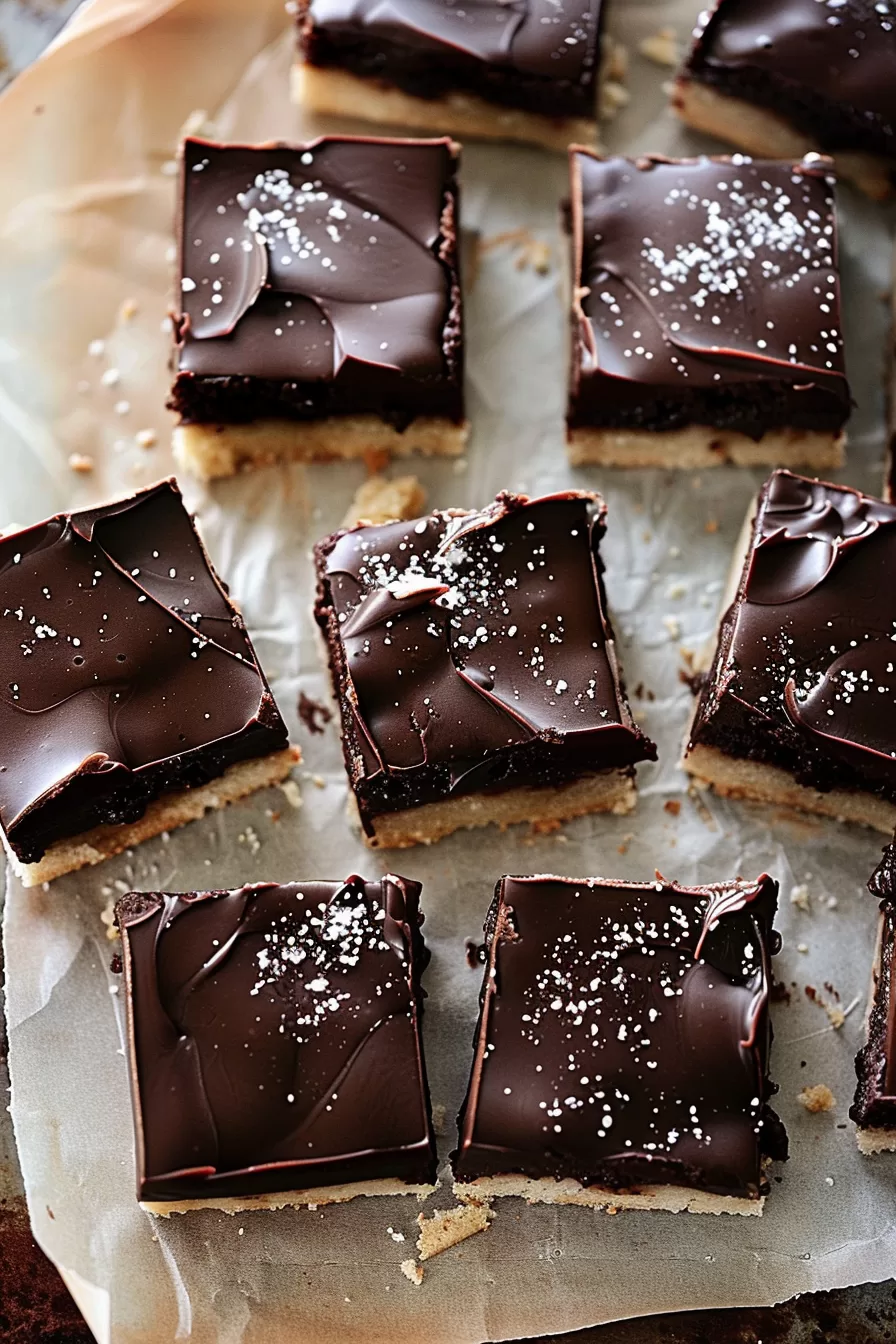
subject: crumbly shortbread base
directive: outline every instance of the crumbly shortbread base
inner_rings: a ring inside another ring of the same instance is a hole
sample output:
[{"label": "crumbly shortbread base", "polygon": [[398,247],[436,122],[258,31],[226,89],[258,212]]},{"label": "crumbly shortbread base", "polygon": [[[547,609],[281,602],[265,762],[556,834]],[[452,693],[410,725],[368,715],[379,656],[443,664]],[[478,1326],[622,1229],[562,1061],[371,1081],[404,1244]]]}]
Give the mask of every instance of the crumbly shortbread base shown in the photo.
[{"label": "crumbly shortbread base", "polygon": [[500,793],[474,793],[397,812],[382,814],[372,819],[375,834],[363,837],[370,848],[408,848],[418,844],[433,843],[456,831],[494,824],[502,828],[524,822],[539,824],[564,821],[594,813],[626,814],[634,810],[637,794],[633,775],[624,771],[608,771],[586,776],[569,784],[534,788],[513,788]]},{"label": "crumbly shortbread base", "polygon": [[380,1179],[313,1188],[306,1190],[254,1195],[175,1201],[140,1201],[140,1207],[154,1216],[165,1217],[198,1209],[215,1209],[231,1215],[259,1210],[273,1211],[286,1207],[306,1207],[348,1202],[356,1197],[375,1196],[413,1195],[422,1201],[435,1191],[435,1185],[415,1185],[388,1179]]},{"label": "crumbly shortbread base", "polygon": [[387,479],[379,474],[366,480],[357,490],[341,524],[346,529],[362,525],[381,525],[394,521],[405,521],[421,517],[426,510],[427,494],[419,479],[410,475]]},{"label": "crumbly shortbread base", "polygon": [[766,465],[796,468],[830,469],[842,467],[845,434],[787,428],[768,432],[758,441],[740,432],[715,429],[709,426],[693,425],[680,430],[655,432],[623,429],[578,427],[570,429],[568,435],[568,456],[571,464],[634,468],[701,469],[731,463],[740,466]]},{"label": "crumbly shortbread base", "polygon": [[459,1199],[480,1202],[498,1197],[521,1197],[529,1203],[568,1204],[597,1208],[720,1214],[725,1213],[747,1216],[762,1216],[764,1197],[755,1199],[733,1196],[724,1196],[673,1185],[643,1186],[636,1192],[619,1191],[596,1187],[585,1187],[573,1179],[532,1178],[521,1175],[508,1174],[491,1177],[484,1177],[472,1182],[454,1182],[454,1193]]},{"label": "crumbly shortbread base", "polygon": [[198,819],[208,810],[218,809],[259,790],[282,782],[301,758],[299,748],[289,747],[278,752],[234,764],[219,777],[205,785],[166,794],[149,803],[143,816],[131,824],[102,824],[80,835],[53,843],[38,862],[23,864],[6,844],[10,866],[25,888],[34,887],[81,868],[99,863],[149,839]]},{"label": "crumbly shortbread base", "polygon": [[442,417],[418,417],[402,433],[375,415],[359,415],[304,421],[272,418],[237,424],[180,424],[173,431],[173,450],[177,465],[204,481],[232,475],[239,471],[284,462],[301,461],[353,460],[380,453],[402,458],[417,453],[427,456],[458,456],[465,450],[469,427]]},{"label": "crumbly shortbread base", "polygon": [[884,1152],[896,1152],[896,1129],[889,1128],[856,1128],[856,1135],[857,1146],[862,1154],[871,1156]]},{"label": "crumbly shortbread base", "polygon": [[449,134],[465,138],[514,141],[565,153],[570,142],[597,148],[596,119],[570,117],[555,119],[527,111],[503,107],[471,94],[457,92],[440,99],[417,98],[398,89],[331,68],[318,68],[299,61],[294,64],[292,75],[292,96],[294,102],[317,114],[350,117],[390,126],[398,126],[441,135]]},{"label": "crumbly shortbread base", "polygon": [[[682,120],[695,129],[728,141],[755,157],[800,160],[806,153],[827,152],[819,144],[803,134],[778,114],[740,99],[726,95],[694,79],[682,78],[677,81],[671,100],[672,108]],[[877,155],[843,151],[834,155],[838,175],[851,181],[874,200],[885,200],[894,194],[893,174],[896,170],[896,163]]]},{"label": "crumbly shortbread base", "polygon": [[698,744],[687,750],[682,762],[683,768],[698,780],[712,786],[716,792],[728,797],[750,800],[865,825],[891,836],[896,828],[896,805],[869,793],[840,790],[820,792],[797,783],[788,771],[766,763],[732,757],[713,746]]}]

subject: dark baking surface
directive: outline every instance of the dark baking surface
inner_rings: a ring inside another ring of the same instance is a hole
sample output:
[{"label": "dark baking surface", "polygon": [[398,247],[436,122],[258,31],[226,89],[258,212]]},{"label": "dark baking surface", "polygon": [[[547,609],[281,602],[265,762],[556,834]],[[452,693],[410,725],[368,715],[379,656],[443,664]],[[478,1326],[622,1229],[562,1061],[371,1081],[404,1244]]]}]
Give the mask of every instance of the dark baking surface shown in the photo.
[{"label": "dark baking surface", "polygon": [[494,103],[552,117],[595,117],[602,0],[476,0],[464,6],[447,5],[441,0],[395,0],[386,6],[371,0],[302,0],[298,14],[303,54],[309,64],[370,78],[376,85],[395,86],[413,96],[434,100],[462,90]]},{"label": "dark baking surface", "polygon": [[606,510],[600,496],[570,492],[539,498],[505,494],[485,509],[459,514],[436,512],[416,521],[360,528],[328,537],[316,547],[319,587],[316,616],[325,634],[335,693],[341,708],[347,770],[365,826],[375,815],[465,793],[568,781],[595,770],[624,769],[655,755],[655,747],[636,728],[618,678],[613,638],[607,617],[599,550]]},{"label": "dark baking surface", "polygon": [[463,421],[461,308],[457,261],[457,147],[449,140],[410,141],[349,137],[327,137],[303,144],[256,147],[189,139],[184,143],[178,216],[181,313],[175,321],[176,377],[169,405],[187,422],[229,423],[275,416],[302,420],[334,415],[376,414],[402,430],[420,414]]},{"label": "dark baking surface", "polygon": [[896,87],[892,75],[896,52],[896,13],[886,0],[841,0],[834,6],[813,0],[719,0],[688,58],[686,72],[723,93],[767,107],[820,143],[825,150],[858,150],[896,157]]},{"label": "dark baking surface", "polygon": [[838,433],[850,412],[850,396],[844,370],[833,185],[827,161],[814,157],[797,166],[726,158],[671,161],[655,157],[601,159],[583,149],[570,154],[575,291],[583,296],[573,309],[573,361],[569,424],[667,431],[698,423],[758,437],[785,426]]}]

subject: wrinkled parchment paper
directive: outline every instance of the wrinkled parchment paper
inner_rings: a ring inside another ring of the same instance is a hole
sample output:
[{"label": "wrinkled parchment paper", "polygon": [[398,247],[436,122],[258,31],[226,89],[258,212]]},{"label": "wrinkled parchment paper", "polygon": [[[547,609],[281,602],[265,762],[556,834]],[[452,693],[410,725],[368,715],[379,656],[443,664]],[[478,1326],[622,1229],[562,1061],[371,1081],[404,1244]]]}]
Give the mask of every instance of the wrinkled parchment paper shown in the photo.
[{"label": "wrinkled parchment paper", "polygon": [[[608,581],[634,711],[660,746],[660,764],[639,770],[640,802],[633,817],[582,819],[552,837],[475,832],[390,857],[367,854],[344,820],[345,788],[335,726],[313,737],[296,720],[297,691],[325,696],[310,617],[310,543],[338,524],[363,471],[350,465],[273,469],[204,489],[182,480],[214,559],[242,604],[258,650],[305,755],[298,810],[279,789],[33,893],[8,884],[5,927],[12,1108],[35,1235],[62,1270],[100,1340],[395,1344],[465,1344],[559,1331],[626,1316],[696,1307],[773,1303],[798,1292],[890,1277],[896,1269],[896,1159],[860,1160],[847,1119],[874,941],[876,905],[862,889],[881,847],[878,835],[688,795],[676,759],[691,700],[678,675],[682,649],[696,650],[711,633],[731,548],[761,474],[732,469],[689,475],[569,470],[562,445],[566,321],[559,295],[563,256],[556,206],[566,187],[563,160],[516,148],[469,146],[463,166],[463,224],[480,239],[466,282],[469,394],[475,432],[464,463],[419,463],[434,506],[484,504],[502,486],[543,491],[570,485],[601,487],[609,500]],[[466,1079],[480,973],[465,966],[463,939],[478,935],[496,877],[505,870],[650,877],[655,869],[686,882],[769,870],[782,881],[780,976],[792,998],[775,1006],[774,1070],[793,1149],[760,1219],[632,1213],[617,1216],[504,1202],[490,1230],[427,1264],[423,1286],[413,1286],[398,1269],[414,1252],[416,1201],[396,1199],[232,1218],[207,1211],[156,1223],[137,1209],[120,1003],[100,911],[129,887],[180,889],[384,870],[391,865],[425,882],[426,935],[433,950],[425,1030],[434,1102],[447,1113],[441,1148],[446,1155]],[[293,39],[280,0],[91,0],[47,56],[0,99],[0,423],[3,439],[2,518],[21,523],[155,480],[170,470],[165,397],[174,146],[185,121],[227,137],[298,137],[321,130],[290,108],[285,89]],[[881,481],[889,242],[886,217],[844,189],[842,205],[848,352],[858,401],[844,479],[874,491]],[[630,84],[635,96],[606,135],[612,149],[670,151],[702,148],[663,112],[665,70],[633,54]],[[616,32],[632,47],[665,23],[688,32],[697,0],[616,3]],[[824,1082],[837,1098],[832,1113],[807,1115],[796,1094]],[[837,1031],[806,985],[847,1014]],[[89,475],[69,469],[72,452],[94,459]]]}]

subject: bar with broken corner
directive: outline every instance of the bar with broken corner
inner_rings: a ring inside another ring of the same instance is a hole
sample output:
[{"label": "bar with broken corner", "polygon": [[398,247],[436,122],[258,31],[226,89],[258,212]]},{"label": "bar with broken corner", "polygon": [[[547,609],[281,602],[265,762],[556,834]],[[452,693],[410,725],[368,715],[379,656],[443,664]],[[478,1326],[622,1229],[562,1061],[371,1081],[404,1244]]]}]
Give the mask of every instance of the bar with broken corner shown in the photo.
[{"label": "bar with broken corner", "polygon": [[838,0],[824,5],[816,0],[714,0],[699,17],[692,47],[673,91],[672,106],[688,124],[758,156],[792,159],[814,149],[835,155],[839,173],[852,180],[874,199],[891,195],[896,177],[896,87],[892,78],[896,57],[896,9],[890,0]]},{"label": "bar with broken corner", "polygon": [[178,413],[174,452],[179,464],[205,480],[272,462],[460,453],[466,441],[463,389],[463,338],[457,248],[457,146],[450,141],[327,137],[304,144],[241,145],[186,139],[182,151],[179,221],[178,313],[174,325],[175,378],[168,407]]},{"label": "bar with broken corner", "polygon": [[702,887],[684,887],[657,877],[655,884],[545,876],[502,877],[486,923],[487,956],[471,1076],[459,1123],[459,1143],[454,1157],[455,1193],[464,1200],[518,1195],[531,1202],[679,1212],[760,1214],[767,1191],[769,1163],[787,1156],[786,1134],[768,1104],[775,1089],[768,1077],[770,957],[779,945],[772,927],[779,887],[770,877]]},{"label": "bar with broken corner", "polygon": [[214,571],[175,482],[170,479],[126,499],[90,510],[61,515],[0,539],[0,823],[12,867],[25,886],[33,886],[105,858],[287,777],[297,759],[240,615]]},{"label": "bar with broken corner", "polygon": [[469,137],[521,141],[564,152],[571,139],[595,143],[602,46],[603,0],[529,0],[523,7],[487,0],[461,12],[436,0],[398,0],[387,8],[370,0],[301,0],[298,10],[300,54],[293,76],[294,98],[310,111]]},{"label": "bar with broken corner", "polygon": [[752,162],[741,157],[674,160],[656,157],[602,159],[578,146],[571,151],[572,301],[572,360],[568,417],[568,448],[571,462],[609,466],[701,468],[726,462],[828,468],[840,466],[851,399],[844,369],[833,183],[829,161],[814,156],[796,164]]},{"label": "bar with broken corner", "polygon": [[484,510],[435,512],[417,521],[339,531],[315,547],[319,585],[315,613],[324,635],[332,682],[341,717],[344,756],[351,793],[368,845],[397,848],[434,841],[460,828],[520,822],[551,823],[594,812],[628,812],[635,804],[634,764],[656,756],[656,749],[633,722],[619,675],[613,633],[608,619],[599,544],[605,530],[606,507],[599,496],[578,491],[537,498],[505,493]]},{"label": "bar with broken corner", "polygon": [[391,874],[380,879],[256,884],[233,890],[185,894],[133,893],[120,900],[115,910],[122,937],[128,1048],[136,1139],[138,1200],[160,1217],[202,1206],[237,1211],[346,1201],[359,1195],[431,1193],[436,1175],[436,1154],[420,1032],[422,1001],[420,977],[429,957],[420,931],[419,884]]},{"label": "bar with broken corner", "polygon": [[716,652],[696,708],[683,763],[686,770],[721,793],[862,823],[892,834],[896,824],[896,680],[893,637],[896,626],[896,507],[847,487],[823,483],[778,470],[761,490],[743,554],[736,554],[729,595],[724,601]]},{"label": "bar with broken corner", "polygon": [[867,1041],[856,1057],[857,1088],[849,1114],[856,1125],[856,1138],[860,1151],[868,1156],[883,1152],[896,1152],[896,844],[890,844],[884,852],[884,857],[869,882],[869,891],[880,899],[879,937],[875,958],[867,1019]]}]

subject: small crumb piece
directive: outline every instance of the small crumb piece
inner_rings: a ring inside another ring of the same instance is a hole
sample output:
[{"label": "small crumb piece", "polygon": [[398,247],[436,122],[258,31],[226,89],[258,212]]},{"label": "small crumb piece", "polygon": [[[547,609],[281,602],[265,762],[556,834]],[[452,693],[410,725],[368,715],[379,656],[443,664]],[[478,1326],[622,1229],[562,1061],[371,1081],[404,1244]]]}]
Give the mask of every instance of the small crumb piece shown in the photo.
[{"label": "small crumb piece", "polygon": [[394,521],[403,521],[421,516],[426,510],[426,492],[417,478],[411,475],[404,476],[389,480],[380,475],[375,475],[366,480],[358,489],[341,524],[346,529],[362,524],[380,525]]},{"label": "small crumb piece", "polygon": [[537,836],[553,834],[562,829],[563,822],[556,818],[544,818],[533,820],[530,824],[530,833]]},{"label": "small crumb piece", "polygon": [[601,120],[611,120],[621,108],[627,105],[630,100],[630,95],[628,89],[616,80],[607,79],[601,84],[599,99]]},{"label": "small crumb piece", "polygon": [[676,600],[682,598],[686,595],[688,590],[686,584],[682,582],[677,582],[670,585],[667,591],[667,597],[672,600]]},{"label": "small crumb piece", "polygon": [[836,896],[832,896],[828,898],[826,903],[828,909],[832,910],[838,908],[838,901]]},{"label": "small crumb piece", "polygon": [[808,944],[803,943],[797,944],[797,949],[798,953],[803,954],[807,954],[809,950]]},{"label": "small crumb piece", "polygon": [[680,52],[676,31],[670,27],[663,27],[642,41],[638,47],[639,53],[655,63],[663,66],[674,67],[678,65],[680,60]]},{"label": "small crumb piece", "polygon": [[132,297],[124,300],[119,311],[121,320],[126,322],[132,320],[138,311],[138,305]]},{"label": "small crumb piece", "polygon": [[609,79],[619,81],[624,81],[628,74],[629,62],[629,55],[628,48],[622,43],[608,36],[604,48],[605,53],[603,74]]},{"label": "small crumb piece", "polygon": [[824,1084],[819,1084],[805,1087],[800,1091],[797,1099],[807,1111],[813,1114],[832,1111],[836,1104],[836,1099],[828,1086]]},{"label": "small crumb piece", "polygon": [[791,891],[790,898],[791,903],[799,909],[807,913],[811,912],[810,897],[809,890],[806,884],[800,884],[793,887]]},{"label": "small crumb piece", "polygon": [[825,1179],[825,1183],[830,1187],[834,1186],[835,1182],[833,1177],[827,1176]]},{"label": "small crumb piece", "polygon": [[104,908],[101,912],[100,917],[101,921],[105,927],[106,937],[111,941],[116,941],[119,936],[119,931],[115,921],[115,915],[114,911],[115,903],[115,898],[110,896]]},{"label": "small crumb piece", "polygon": [[294,779],[288,778],[279,785],[291,807],[298,809],[302,807],[303,801],[299,787],[297,783]]},{"label": "small crumb piece", "polygon": [[138,432],[135,436],[135,440],[138,446],[145,449],[153,447],[157,442],[157,436],[155,431],[151,429],[145,429]]},{"label": "small crumb piece", "polygon": [[413,1259],[407,1259],[402,1261],[400,1267],[401,1271],[411,1282],[417,1286],[422,1284],[424,1276],[424,1268]]},{"label": "small crumb piece", "polygon": [[672,640],[678,640],[681,635],[681,628],[680,623],[676,617],[668,615],[663,618],[662,623]]},{"label": "small crumb piece", "polygon": [[73,453],[69,455],[68,464],[71,470],[81,474],[86,474],[92,472],[94,468],[94,460],[91,456],[79,453]]},{"label": "small crumb piece", "polygon": [[626,854],[630,845],[634,838],[634,833],[626,833],[623,837],[621,842],[617,847],[618,853],[622,855]]},{"label": "small crumb piece", "polygon": [[446,1210],[438,1210],[430,1217],[420,1214],[417,1221],[421,1231],[417,1243],[419,1259],[424,1261],[446,1250],[471,1236],[486,1229],[493,1215],[489,1205],[480,1203],[469,1203]]},{"label": "small crumb piece", "polygon": [[386,1230],[387,1234],[391,1237],[391,1239],[397,1243],[401,1243],[405,1241],[405,1237],[403,1233],[397,1231],[390,1226]]},{"label": "small crumb piece", "polygon": [[711,535],[717,533],[719,530],[719,522],[714,519],[708,519],[704,529],[706,533]]},{"label": "small crumb piece", "polygon": [[681,811],[681,802],[676,799],[667,799],[664,804],[664,811],[673,816],[678,816]]}]

